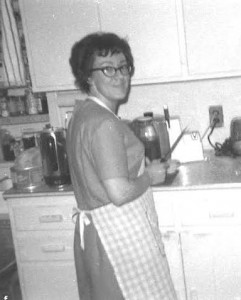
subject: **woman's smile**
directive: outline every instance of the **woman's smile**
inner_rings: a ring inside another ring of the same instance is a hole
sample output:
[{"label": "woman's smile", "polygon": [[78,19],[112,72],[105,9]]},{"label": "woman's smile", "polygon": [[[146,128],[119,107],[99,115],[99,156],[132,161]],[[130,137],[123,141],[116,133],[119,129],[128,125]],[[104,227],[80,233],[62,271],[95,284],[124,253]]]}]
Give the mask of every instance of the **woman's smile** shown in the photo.
[{"label": "woman's smile", "polygon": [[[90,89],[91,95],[99,98],[105,101],[106,105],[109,102],[115,102],[115,105],[117,105],[119,101],[123,100],[127,95],[129,90],[130,84],[130,74],[121,74],[124,72],[119,69],[127,64],[126,59],[123,53],[112,54],[114,55],[109,54],[105,57],[101,56],[96,56],[93,65],[93,70],[92,75],[90,80],[91,84],[91,88]],[[109,75],[106,71],[107,71],[109,66],[111,71],[113,67],[115,72],[113,76]]]}]

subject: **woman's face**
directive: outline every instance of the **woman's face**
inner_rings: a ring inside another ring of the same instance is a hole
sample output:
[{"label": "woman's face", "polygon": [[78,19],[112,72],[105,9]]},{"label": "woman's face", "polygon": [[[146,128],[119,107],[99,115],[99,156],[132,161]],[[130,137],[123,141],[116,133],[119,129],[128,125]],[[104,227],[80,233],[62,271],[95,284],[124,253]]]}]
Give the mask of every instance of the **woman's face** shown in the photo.
[{"label": "woman's face", "polygon": [[[106,101],[117,102],[126,98],[130,85],[130,74],[125,75],[121,74],[120,70],[117,70],[115,74],[111,77],[106,76],[101,70],[96,70],[91,72],[91,76],[89,80],[90,86],[90,95],[94,96]],[[92,69],[110,67],[118,68],[124,65],[128,65],[126,59],[123,53],[119,53],[111,55],[109,54],[105,57],[100,56],[96,56],[94,60]]]}]

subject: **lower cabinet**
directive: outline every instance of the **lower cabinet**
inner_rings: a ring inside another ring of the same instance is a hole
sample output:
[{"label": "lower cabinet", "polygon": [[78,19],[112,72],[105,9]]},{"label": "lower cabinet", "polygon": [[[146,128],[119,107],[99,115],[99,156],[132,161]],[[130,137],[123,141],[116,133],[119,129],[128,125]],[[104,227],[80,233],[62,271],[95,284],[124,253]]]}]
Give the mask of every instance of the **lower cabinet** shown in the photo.
[{"label": "lower cabinet", "polygon": [[216,230],[211,230],[208,232],[204,232],[195,233],[191,232],[185,233],[181,233],[181,239],[183,254],[183,261],[187,292],[187,299],[190,300],[196,299],[205,300],[241,300],[241,242],[239,238],[241,234],[241,229],[236,229],[232,227],[228,229]]},{"label": "lower cabinet", "polygon": [[[153,194],[163,240],[172,278],[179,300],[241,300],[241,202],[239,198],[240,189],[231,189],[187,190],[177,191],[156,189]],[[74,194],[61,192],[54,195],[30,195],[6,196],[9,210],[19,276],[23,300],[39,300],[46,299],[57,300],[66,299],[79,300],[74,263],[73,246],[74,224],[72,220],[72,209],[75,204]]]},{"label": "lower cabinet", "polygon": [[37,195],[20,195],[16,197],[7,196],[8,205],[15,249],[19,277],[23,300],[43,300],[47,299],[56,300],[79,300],[76,278],[73,249],[74,227],[72,220],[72,210],[75,205],[74,195],[64,194],[62,192],[52,196],[46,195],[41,196]]},{"label": "lower cabinet", "polygon": [[172,277],[174,282],[175,287],[180,300],[241,300],[241,202],[239,198],[240,189],[222,189],[170,191],[154,191],[154,198],[159,220],[160,231],[161,230]]},{"label": "lower cabinet", "polygon": [[161,229],[162,233],[162,238],[165,246],[165,250],[167,257],[170,269],[170,271],[175,288],[178,298],[178,300],[185,300],[186,298],[186,294],[184,277],[182,263],[182,257],[180,249],[180,243],[179,234],[164,228]]},{"label": "lower cabinet", "polygon": [[77,300],[79,299],[77,289],[75,270],[74,263],[66,261],[62,262],[40,262],[37,261],[29,263],[20,263],[20,267],[19,271],[21,278],[21,287],[22,291],[23,299],[30,300],[51,299],[56,300],[54,299],[65,300],[70,299]]}]

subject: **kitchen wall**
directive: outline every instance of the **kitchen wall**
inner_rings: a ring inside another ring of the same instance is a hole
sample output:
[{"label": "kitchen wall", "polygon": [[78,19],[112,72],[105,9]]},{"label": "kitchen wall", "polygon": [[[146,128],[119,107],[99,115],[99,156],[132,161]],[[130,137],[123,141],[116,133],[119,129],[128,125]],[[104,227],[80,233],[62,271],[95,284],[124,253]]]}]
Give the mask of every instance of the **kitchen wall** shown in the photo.
[{"label": "kitchen wall", "polygon": [[[241,77],[234,78],[218,79],[171,83],[133,86],[130,94],[129,101],[120,107],[119,114],[122,118],[131,119],[141,115],[146,111],[152,111],[155,113],[163,113],[163,105],[166,104],[169,106],[170,115],[179,115],[183,126],[188,125],[191,130],[199,130],[202,137],[208,126],[209,122],[209,114],[208,110],[210,105],[222,105],[224,114],[224,127],[215,129],[211,137],[213,143],[218,142],[223,143],[225,139],[229,137],[230,133],[230,123],[233,117],[237,116],[241,116]],[[69,92],[60,92],[54,95],[50,93],[49,96],[52,102],[55,98],[61,108],[61,120],[63,126],[64,124],[64,118],[66,110],[71,110],[75,99],[85,99],[78,91],[71,91]],[[203,140],[203,145],[206,150],[211,148],[208,142],[206,134]]]}]

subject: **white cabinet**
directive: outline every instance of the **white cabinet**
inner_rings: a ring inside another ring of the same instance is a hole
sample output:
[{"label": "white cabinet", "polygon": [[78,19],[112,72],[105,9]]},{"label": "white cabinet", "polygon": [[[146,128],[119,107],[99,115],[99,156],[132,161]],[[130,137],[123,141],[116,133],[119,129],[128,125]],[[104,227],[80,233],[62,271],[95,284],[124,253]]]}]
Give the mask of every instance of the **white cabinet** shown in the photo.
[{"label": "white cabinet", "polygon": [[21,194],[17,197],[12,196],[8,196],[8,204],[12,230],[16,256],[19,276],[22,294],[24,300],[36,300],[49,299],[54,300],[65,299],[71,299],[75,300],[79,299],[76,280],[73,249],[74,227],[72,220],[72,209],[75,205],[75,199],[73,195],[63,195],[63,193],[52,196],[46,195],[39,196],[36,194],[32,196]]},{"label": "white cabinet", "polygon": [[78,300],[77,286],[75,278],[75,268],[73,262],[64,262],[52,263],[54,262],[43,263],[35,262],[34,264],[32,263],[21,264],[19,270],[21,283],[25,284],[21,284],[21,288],[24,300],[38,300],[43,299],[64,300],[71,299]]},{"label": "white cabinet", "polygon": [[69,59],[72,45],[83,36],[94,31],[100,30],[97,7],[97,1],[93,0],[69,1],[63,1],[53,0],[49,1],[41,0],[19,0],[26,42],[27,51],[33,87],[33,91],[64,90],[75,88],[74,79],[69,64]]},{"label": "white cabinet", "polygon": [[241,234],[241,214],[240,189],[213,189],[211,190],[186,191],[182,194],[184,198],[178,205],[179,215],[181,244],[182,248],[184,272],[185,276],[187,293],[187,300],[197,299],[202,300],[228,300],[241,299],[241,289],[240,285],[241,279],[241,242],[239,238]]},{"label": "white cabinet", "polygon": [[[241,299],[241,215],[240,188],[191,189],[178,190],[154,188],[154,199],[163,240],[172,278],[179,300],[236,300]],[[8,195],[8,205],[22,293],[24,300],[53,299],[78,299],[78,295],[73,253],[73,247],[74,225],[72,221],[72,208],[76,204],[72,193],[57,193],[53,195],[24,195],[20,196]]]},{"label": "white cabinet", "polygon": [[132,49],[136,67],[133,82],[138,83],[154,81],[159,81],[180,77],[182,73],[181,66],[180,50],[177,19],[177,13],[176,0],[158,0],[160,1],[152,0],[125,0],[119,1],[105,0],[100,2],[100,7],[101,29],[104,31],[112,31],[122,36],[127,38]]},{"label": "white cabinet", "polygon": [[158,214],[159,227],[162,234],[162,238],[165,246],[165,250],[170,269],[171,276],[174,284],[175,289],[177,293],[179,300],[186,300],[185,292],[185,282],[183,270],[182,255],[180,244],[179,233],[176,227],[175,212],[175,203],[172,198],[172,193],[158,192],[153,192],[155,204],[156,209]]},{"label": "white cabinet", "polygon": [[88,33],[101,30],[104,31],[115,32],[128,39],[132,48],[135,61],[136,71],[133,81],[135,83],[141,83],[162,81],[167,79],[178,78],[181,76],[181,64],[179,44],[179,34],[177,26],[177,21],[176,0],[167,1],[163,0],[159,1],[153,0],[148,1],[144,0],[134,0],[130,1],[124,0],[119,1],[105,0],[98,1],[92,0],[70,1],[62,1],[52,0],[47,2],[43,0],[19,0],[21,10],[33,87],[33,91],[46,91],[75,89],[74,80],[69,64],[70,51],[73,44]]},{"label": "white cabinet", "polygon": [[203,229],[198,232],[185,232],[181,233],[181,243],[183,251],[183,259],[187,290],[187,299],[190,300],[196,299],[203,300],[232,300],[241,299],[241,289],[240,285],[241,277],[241,244],[239,238],[241,231],[239,228],[232,227],[228,229],[222,228],[216,231],[212,230],[206,231]]},{"label": "white cabinet", "polygon": [[214,244],[213,237],[210,233],[202,232],[191,233],[193,232],[185,232],[180,234],[181,238],[181,241],[183,257],[184,270],[186,282],[187,294],[187,300],[216,300],[215,271],[214,258],[214,254],[213,250]]},{"label": "white cabinet", "polygon": [[[154,192],[155,203],[160,223],[160,228],[163,234],[163,238],[165,242],[167,255],[169,261],[171,272],[176,289],[179,294],[180,299],[193,300],[234,300],[241,299],[241,242],[240,238],[241,232],[241,213],[240,188],[232,188],[218,189],[213,189],[187,190]],[[174,247],[173,239],[166,239],[168,232],[170,236],[175,237],[176,241],[175,251],[172,247]],[[175,255],[172,254],[176,251]]]},{"label": "white cabinet", "polygon": [[190,76],[217,77],[228,75],[240,75],[241,71],[241,55],[240,57],[241,47],[240,39],[241,31],[241,2],[238,0],[215,0],[211,1],[207,0],[183,0],[184,25],[187,51],[188,71]]},{"label": "white cabinet", "polygon": [[96,31],[107,31],[114,32],[128,39],[134,55],[136,71],[132,83],[137,84],[187,80],[233,76],[241,75],[240,37],[241,31],[241,4],[239,0],[216,0],[212,1],[206,0],[148,0],[92,0],[70,1],[19,0],[22,17],[32,81],[34,91],[50,91],[75,89],[74,79],[69,64],[70,51],[73,43],[89,33]]}]

